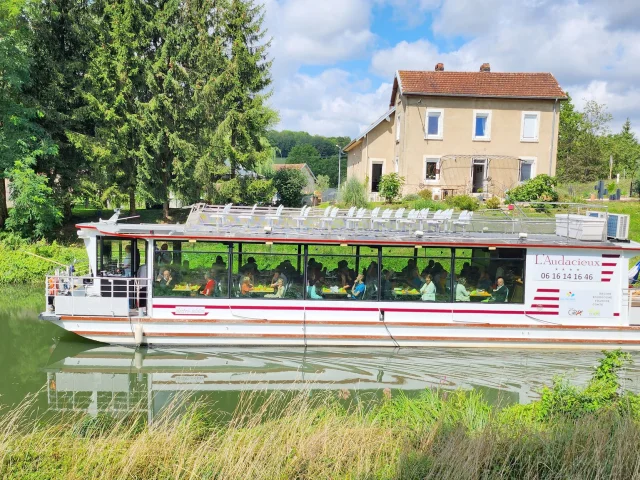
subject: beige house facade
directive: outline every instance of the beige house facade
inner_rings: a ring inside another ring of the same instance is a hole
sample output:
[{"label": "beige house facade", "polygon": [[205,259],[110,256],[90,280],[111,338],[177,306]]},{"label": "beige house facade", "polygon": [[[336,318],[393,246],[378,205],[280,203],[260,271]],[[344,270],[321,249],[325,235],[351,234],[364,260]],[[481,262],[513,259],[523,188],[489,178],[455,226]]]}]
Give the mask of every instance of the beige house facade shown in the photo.
[{"label": "beige house facade", "polygon": [[345,147],[348,157],[348,175],[367,182],[371,198],[376,201],[380,176],[395,171],[405,179],[403,195],[430,188],[435,199],[457,194],[503,197],[505,191],[539,174],[555,175],[560,102],[568,98],[553,76],[547,73],[493,73],[485,63],[479,72],[445,72],[441,63],[434,72],[400,71],[396,73],[389,109],[360,136]]}]

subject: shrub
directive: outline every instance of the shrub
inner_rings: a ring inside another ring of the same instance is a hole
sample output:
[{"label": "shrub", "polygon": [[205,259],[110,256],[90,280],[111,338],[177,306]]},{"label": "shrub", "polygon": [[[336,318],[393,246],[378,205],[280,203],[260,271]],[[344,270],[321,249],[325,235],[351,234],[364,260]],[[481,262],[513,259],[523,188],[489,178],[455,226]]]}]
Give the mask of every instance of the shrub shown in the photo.
[{"label": "shrub", "polygon": [[542,173],[520,185],[509,190],[505,194],[509,201],[514,202],[526,202],[537,201],[554,202],[558,200],[558,194],[555,189],[557,183],[556,179]]},{"label": "shrub", "polygon": [[421,199],[421,197],[417,194],[409,194],[403,197],[403,202],[411,202],[416,201]]},{"label": "shrub", "polygon": [[486,209],[497,209],[500,207],[501,203],[500,199],[497,197],[491,197],[486,200],[484,204]]},{"label": "shrub", "polygon": [[296,207],[300,206],[302,199],[302,191],[307,184],[307,179],[301,171],[292,169],[281,169],[273,176],[273,184],[281,198],[281,202],[287,207]]},{"label": "shrub", "polygon": [[478,200],[476,198],[466,195],[456,195],[454,196],[448,197],[445,201],[447,205],[449,205],[461,210],[465,210],[474,211],[478,209],[480,205]]},{"label": "shrub", "polygon": [[244,201],[248,204],[253,204],[257,203],[259,204],[270,203],[276,190],[272,180],[262,179],[256,179],[248,182],[244,195]]},{"label": "shrub", "polygon": [[392,203],[399,195],[404,184],[405,179],[394,172],[381,176],[379,184],[379,189],[381,196],[385,199],[387,203]]},{"label": "shrub", "polygon": [[418,194],[422,199],[428,200],[432,200],[433,198],[433,194],[431,190],[429,189],[423,189],[419,191]]},{"label": "shrub", "polygon": [[6,222],[6,229],[26,238],[37,239],[51,237],[55,229],[62,224],[63,214],[53,200],[53,189],[49,187],[46,175],[38,174],[25,163],[17,161],[14,168],[11,172],[11,191],[10,198],[15,206],[9,212],[9,217]]},{"label": "shrub", "polygon": [[368,206],[366,189],[363,183],[360,183],[355,177],[351,177],[341,186],[339,197],[340,202],[349,207],[354,206],[359,208]]}]

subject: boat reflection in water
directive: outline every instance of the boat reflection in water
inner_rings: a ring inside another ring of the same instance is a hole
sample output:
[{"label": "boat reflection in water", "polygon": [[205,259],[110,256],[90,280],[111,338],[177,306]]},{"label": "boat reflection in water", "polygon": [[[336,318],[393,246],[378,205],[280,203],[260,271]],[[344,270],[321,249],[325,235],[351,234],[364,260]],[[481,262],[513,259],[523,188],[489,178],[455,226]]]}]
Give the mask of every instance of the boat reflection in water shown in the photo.
[{"label": "boat reflection in water", "polygon": [[[234,348],[134,349],[116,346],[106,346],[70,353],[71,346],[62,343],[57,346],[51,363],[47,368],[47,391],[49,408],[56,411],[117,412],[145,409],[150,421],[178,395],[214,400],[218,409],[231,412],[236,406],[243,391],[334,390],[356,398],[368,395],[382,396],[384,389],[390,389],[392,394],[402,391],[409,396],[417,394],[425,388],[456,389],[480,389],[491,403],[528,403],[536,398],[542,385],[549,385],[555,375],[564,374],[575,384],[586,384],[601,354],[590,351],[571,351],[448,349],[392,349],[317,348],[311,349],[261,348]],[[632,365],[623,374],[625,388],[635,390],[640,378],[640,370]]]}]

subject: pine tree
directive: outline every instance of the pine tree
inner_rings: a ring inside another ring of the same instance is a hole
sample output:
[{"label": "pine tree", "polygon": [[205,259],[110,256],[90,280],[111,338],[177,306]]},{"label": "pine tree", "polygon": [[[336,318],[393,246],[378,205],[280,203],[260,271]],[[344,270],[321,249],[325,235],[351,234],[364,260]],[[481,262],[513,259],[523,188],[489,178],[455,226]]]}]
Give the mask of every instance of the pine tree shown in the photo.
[{"label": "pine tree", "polygon": [[75,133],[69,134],[72,141],[92,162],[92,167],[104,173],[108,183],[104,193],[116,192],[125,193],[129,201],[129,210],[133,213],[136,209],[136,193],[138,185],[138,166],[141,153],[141,138],[139,102],[148,101],[148,93],[145,87],[145,76],[149,69],[150,43],[147,36],[152,7],[148,3],[135,0],[114,0],[106,5],[99,20],[99,33],[96,47],[92,53],[89,68],[80,89],[87,107],[81,109],[79,117],[96,125],[92,134]]},{"label": "pine tree", "polygon": [[73,0],[30,2],[27,7],[32,34],[29,48],[32,58],[30,73],[31,83],[26,93],[36,101],[42,114],[38,122],[56,144],[59,154],[43,156],[38,159],[37,171],[46,173],[49,187],[55,192],[58,203],[63,204],[68,217],[78,182],[85,179],[89,172],[84,155],[68,140],[67,131],[86,133],[91,131],[92,125],[74,118],[75,111],[83,105],[83,100],[76,88],[87,71],[97,32],[93,20],[102,7],[100,1]]},{"label": "pine tree", "polygon": [[[259,164],[269,161],[271,152],[266,137],[267,130],[277,119],[276,113],[265,104],[269,94],[267,90],[271,82],[270,72],[271,62],[266,58],[270,42],[264,40],[266,33],[263,27],[263,9],[250,0],[229,0],[224,6],[218,2],[221,14],[220,23],[216,26],[220,33],[218,46],[223,55],[222,69],[217,71],[217,76],[204,88],[202,97],[207,100],[204,114],[216,128],[204,135],[209,145],[198,160],[196,168],[198,179],[204,187],[204,194],[210,198],[216,195],[210,186],[226,172],[232,184],[237,184],[236,176],[239,169],[251,171]],[[236,191],[235,186],[229,190]]]}]

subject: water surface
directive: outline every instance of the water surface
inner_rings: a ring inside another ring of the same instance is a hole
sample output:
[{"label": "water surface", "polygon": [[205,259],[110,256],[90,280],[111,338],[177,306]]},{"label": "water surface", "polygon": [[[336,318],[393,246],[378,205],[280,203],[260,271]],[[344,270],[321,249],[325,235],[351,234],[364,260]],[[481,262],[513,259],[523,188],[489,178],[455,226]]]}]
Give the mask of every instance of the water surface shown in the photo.
[{"label": "water surface", "polygon": [[[106,345],[88,341],[37,318],[44,304],[44,295],[39,289],[11,288],[0,291],[0,404],[13,405],[34,394],[37,407],[44,412],[124,412],[143,409],[151,420],[179,394],[182,398],[212,400],[222,410],[233,411],[242,395],[254,391],[258,392],[307,390],[311,393],[329,390],[342,398],[368,398],[402,392],[413,396],[426,388],[453,389],[479,389],[491,403],[527,403],[538,397],[541,386],[550,383],[555,375],[565,375],[576,384],[585,384],[600,356],[599,352],[575,350],[443,349],[339,348],[319,348],[307,349],[291,347],[140,349]],[[624,371],[625,387],[637,392],[640,382],[640,368],[634,365]]]}]

